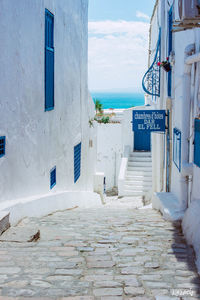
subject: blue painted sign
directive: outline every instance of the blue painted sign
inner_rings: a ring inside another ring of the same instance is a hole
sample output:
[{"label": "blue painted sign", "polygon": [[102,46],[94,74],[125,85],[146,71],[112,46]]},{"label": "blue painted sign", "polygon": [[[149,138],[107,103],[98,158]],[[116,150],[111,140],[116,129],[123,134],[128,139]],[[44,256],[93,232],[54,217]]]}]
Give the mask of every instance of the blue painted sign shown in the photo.
[{"label": "blue painted sign", "polygon": [[165,114],[166,114],[165,110],[134,110],[133,113],[133,122],[132,120],[133,126],[133,131],[143,131],[150,132],[152,131],[165,132],[165,118],[166,118]]}]

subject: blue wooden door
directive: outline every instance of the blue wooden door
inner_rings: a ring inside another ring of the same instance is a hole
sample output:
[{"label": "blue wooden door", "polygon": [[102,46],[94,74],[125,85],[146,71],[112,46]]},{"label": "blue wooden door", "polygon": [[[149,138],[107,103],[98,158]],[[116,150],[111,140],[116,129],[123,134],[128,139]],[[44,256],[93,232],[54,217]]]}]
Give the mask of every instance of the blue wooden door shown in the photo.
[{"label": "blue wooden door", "polygon": [[150,132],[144,131],[146,132],[140,131],[135,131],[134,134],[134,151],[151,151],[151,137]]}]

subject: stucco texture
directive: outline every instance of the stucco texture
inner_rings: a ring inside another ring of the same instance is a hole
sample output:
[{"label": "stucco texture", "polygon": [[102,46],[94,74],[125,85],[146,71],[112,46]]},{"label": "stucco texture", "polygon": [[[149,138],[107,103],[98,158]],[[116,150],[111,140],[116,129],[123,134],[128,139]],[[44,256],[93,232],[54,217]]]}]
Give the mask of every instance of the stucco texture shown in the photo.
[{"label": "stucco texture", "polygon": [[[69,190],[75,191],[84,190],[92,190],[93,186],[92,180],[94,172],[93,149],[89,147],[89,139],[93,139],[95,130],[89,127],[89,119],[93,117],[94,106],[91,99],[88,95],[87,74],[87,40],[88,0],[36,0],[1,0],[0,5],[0,127],[0,136],[6,136],[6,155],[0,159],[0,202],[37,195],[48,194]],[[45,112],[44,105],[45,101],[44,88],[44,69],[45,7],[54,15],[55,76],[55,106],[53,111]],[[74,185],[74,171],[73,150],[75,145],[82,141],[82,153],[81,176],[78,182]],[[57,184],[50,192],[50,171],[55,165],[57,170]]]}]

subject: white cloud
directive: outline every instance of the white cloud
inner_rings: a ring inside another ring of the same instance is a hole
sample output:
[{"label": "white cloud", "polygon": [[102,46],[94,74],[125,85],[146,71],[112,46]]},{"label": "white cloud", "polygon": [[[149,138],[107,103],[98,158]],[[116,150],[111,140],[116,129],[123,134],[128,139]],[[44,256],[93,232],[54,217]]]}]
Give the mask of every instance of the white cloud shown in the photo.
[{"label": "white cloud", "polygon": [[149,24],[145,22],[130,22],[121,20],[119,21],[111,21],[107,21],[89,22],[89,85],[90,89],[108,89],[119,88],[123,89],[132,87],[133,89],[140,88],[142,79],[147,67],[148,49],[148,40]]},{"label": "white cloud", "polygon": [[150,21],[150,17],[144,13],[139,11],[136,12],[136,17],[139,18],[146,19],[144,20]]}]

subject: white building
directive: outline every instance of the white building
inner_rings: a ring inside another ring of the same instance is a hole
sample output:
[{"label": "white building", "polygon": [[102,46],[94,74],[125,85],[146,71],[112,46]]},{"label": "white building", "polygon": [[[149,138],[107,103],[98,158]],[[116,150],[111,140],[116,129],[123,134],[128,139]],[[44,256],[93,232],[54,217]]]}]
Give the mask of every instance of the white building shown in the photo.
[{"label": "white building", "polygon": [[1,0],[0,5],[1,14],[0,23],[0,133],[0,211],[10,211],[10,219],[12,223],[27,215],[41,215],[59,209],[82,205],[92,204],[99,201],[99,197],[93,193],[93,178],[95,171],[96,144],[95,139],[95,129],[89,126],[89,121],[94,115],[94,104],[88,95],[87,74],[87,46],[88,0]]},{"label": "white building", "polygon": [[[200,115],[200,86],[199,82],[200,74],[200,29],[198,29],[200,17],[199,4],[199,0],[187,1],[177,1],[158,0],[155,5],[151,21],[150,33],[149,56],[149,69],[144,78],[144,87],[146,91],[154,95],[149,95],[148,100],[152,107],[156,109],[165,109],[167,116],[166,121],[167,129],[164,135],[156,133],[152,134],[153,179],[153,187],[155,194],[153,200],[153,206],[161,211],[165,218],[174,219],[183,219],[183,229],[189,243],[193,244],[198,257],[200,246],[200,238],[199,234],[200,194],[199,182],[200,176],[200,123],[199,119]],[[167,73],[162,66],[158,67],[157,62],[167,61],[168,56],[171,70]],[[197,261],[200,270],[200,256]]]}]

